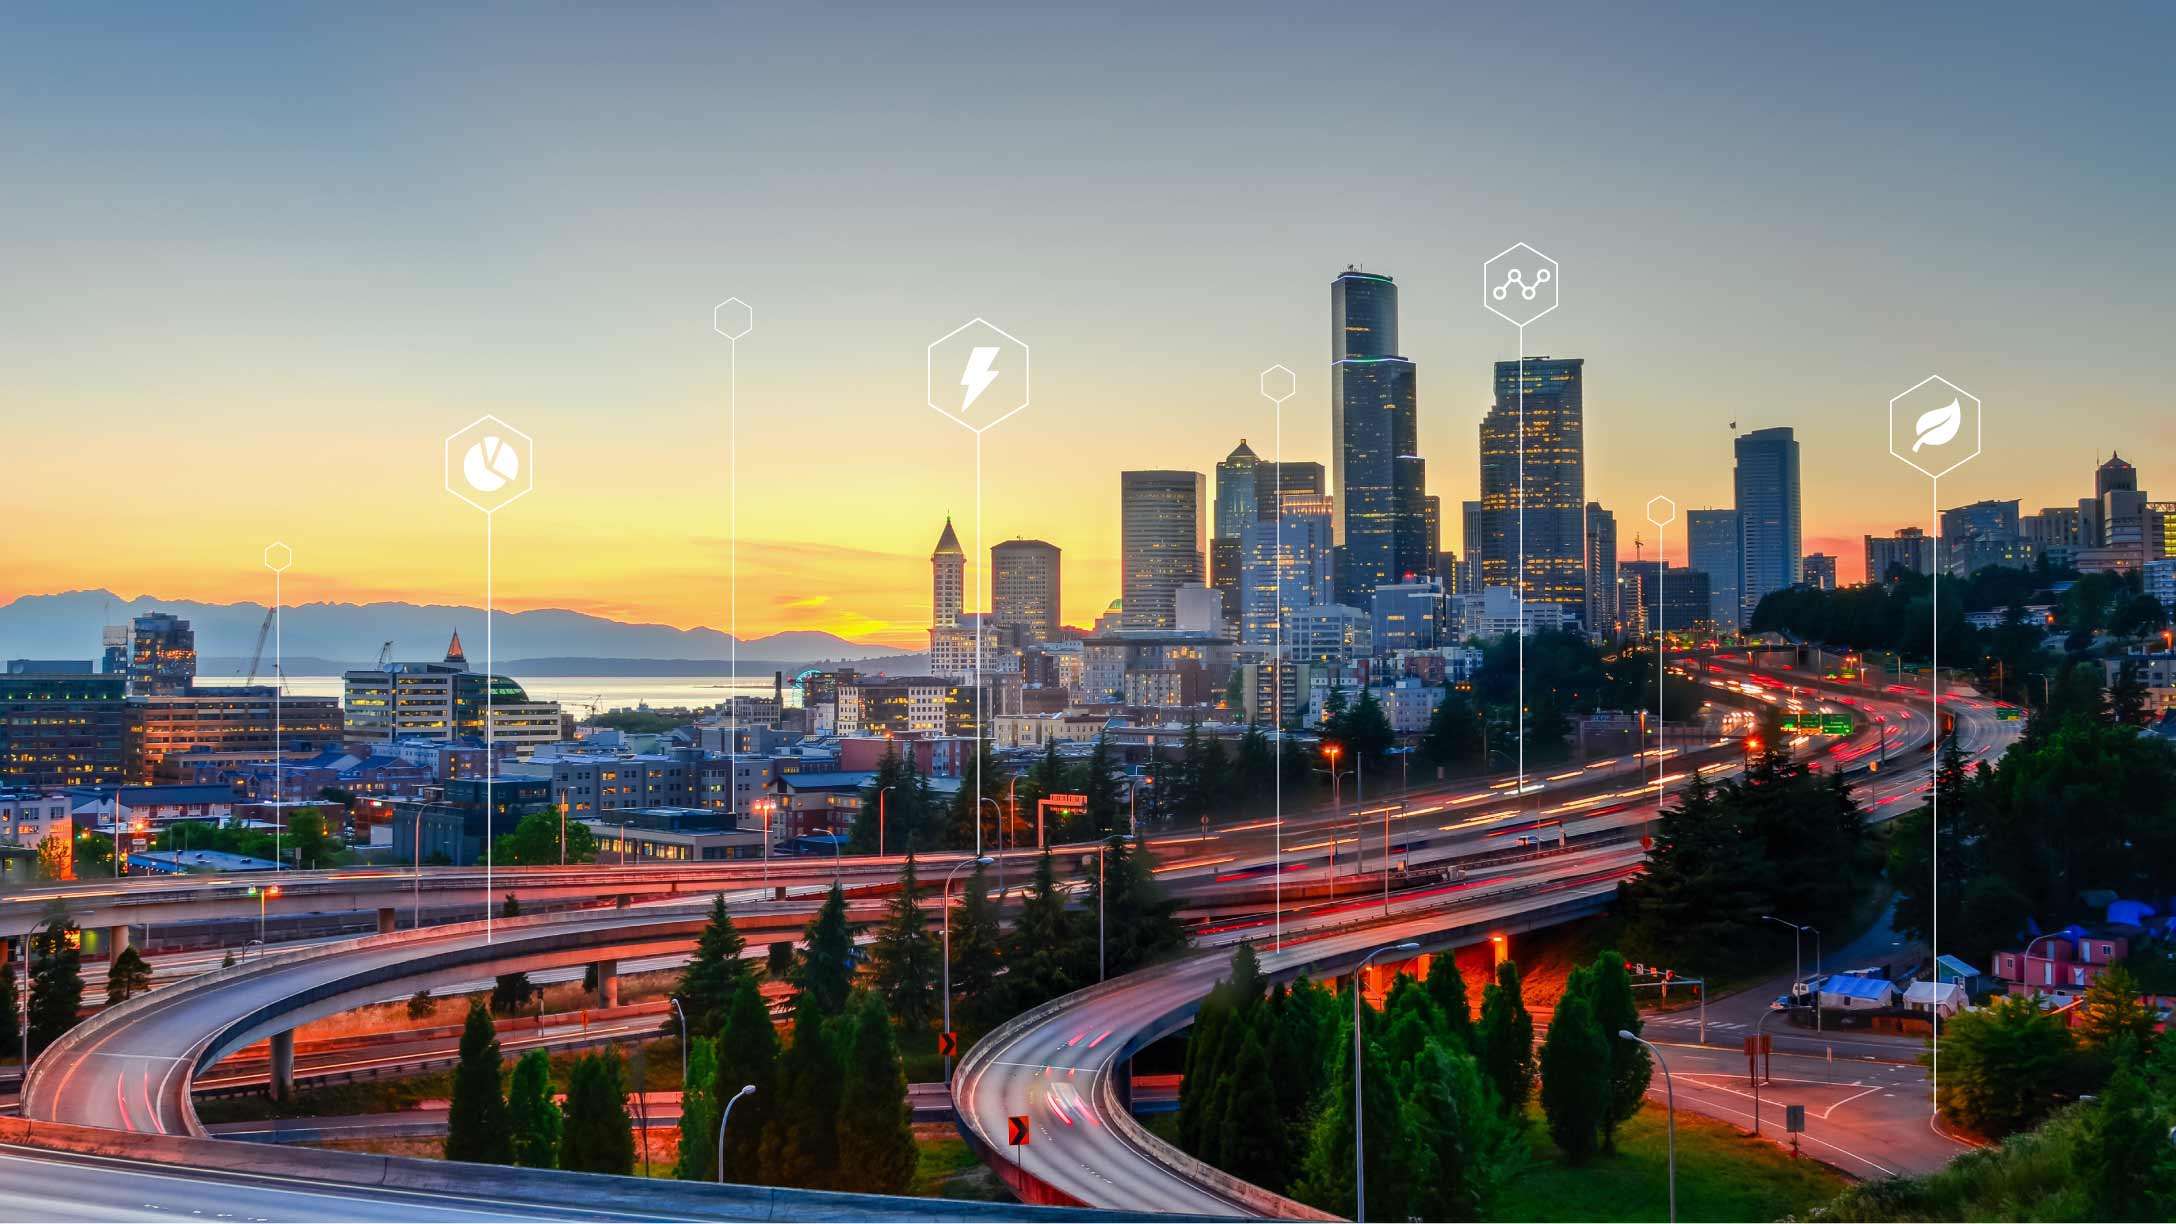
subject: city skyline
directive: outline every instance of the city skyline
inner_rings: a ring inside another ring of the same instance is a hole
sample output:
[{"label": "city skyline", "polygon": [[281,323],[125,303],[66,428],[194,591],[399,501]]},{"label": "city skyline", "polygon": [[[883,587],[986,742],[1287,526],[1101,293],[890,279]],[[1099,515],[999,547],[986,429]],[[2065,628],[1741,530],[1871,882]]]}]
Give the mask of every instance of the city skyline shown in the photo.
[{"label": "city skyline", "polygon": [[[989,435],[983,539],[1043,538],[1066,551],[1065,623],[1086,624],[1119,590],[1118,470],[1210,470],[1241,436],[1269,460],[1274,419],[1255,376],[1275,362],[1299,372],[1282,431],[1287,462],[1333,460],[1320,285],[1347,263],[1399,278],[1403,350],[1423,374],[1416,433],[1431,492],[1451,507],[1478,496],[1472,437],[1515,336],[1477,302],[1479,262],[1511,240],[1530,240],[1564,263],[1564,307],[1528,329],[1525,351],[1587,360],[1587,497],[1618,514],[1621,558],[1645,534],[1634,508],[1659,492],[1688,507],[1731,505],[1731,423],[1793,427],[1804,450],[1804,551],[1837,554],[1852,581],[1865,536],[1927,523],[1924,482],[1880,454],[1883,404],[1934,371],[1987,401],[1988,451],[1942,485],[1945,506],[2016,497],[2028,508],[2072,503],[2090,466],[2119,448],[2154,474],[2176,456],[2163,396],[2119,359],[2154,347],[2172,283],[2156,219],[2171,176],[2143,147],[2155,105],[2071,88],[2078,76],[2121,72],[2153,42],[2021,52],[2023,11],[1960,28],[1935,14],[1902,14],[1881,44],[1749,14],[1669,38],[1635,16],[1595,8],[1550,42],[1563,90],[1526,90],[1492,44],[1533,33],[1518,16],[1386,10],[1408,35],[1377,50],[1400,92],[1356,100],[1319,75],[1310,23],[1236,34],[1208,14],[1161,14],[1162,40],[1056,16],[998,22],[996,67],[898,13],[839,29],[784,12],[661,16],[611,35],[633,66],[602,71],[585,54],[605,36],[579,19],[521,27],[454,12],[427,55],[358,15],[239,8],[219,15],[141,14],[142,38],[90,60],[57,52],[99,32],[87,14],[35,13],[0,54],[19,89],[73,100],[9,122],[0,153],[35,188],[0,204],[22,246],[0,314],[1,403],[20,474],[0,495],[12,525],[0,597],[92,587],[227,602],[269,597],[258,554],[275,537],[296,547],[286,599],[481,602],[482,525],[438,488],[437,440],[487,410],[536,435],[538,489],[496,523],[497,606],[554,607],[681,626],[726,626],[725,345],[707,326],[713,303],[737,295],[756,307],[756,330],[740,342],[740,630],[807,628],[911,648],[928,624],[925,555],[933,526],[975,506],[967,440],[921,408],[923,345],[979,313],[1036,346],[1036,402]],[[1547,193],[1472,189],[1469,172],[1577,130]],[[1401,189],[1362,196],[1297,155],[1334,136],[1350,163],[1393,167]],[[905,120],[869,122],[873,103],[948,76],[980,83]],[[1143,286],[1173,282],[1190,294],[1183,344],[1144,324]],[[1120,170],[1178,184],[1151,204],[1113,189]],[[2001,144],[1955,139],[1966,117],[2007,113]],[[963,201],[987,145],[1007,149],[1003,178]],[[1488,112],[1517,97],[1517,123],[1444,126],[1434,115]],[[178,187],[152,204],[115,186],[147,174]],[[1762,50],[1787,32],[1808,54],[1782,70]],[[1231,105],[1204,112],[1191,94],[1205,72]],[[1933,55],[1979,71],[1925,72]],[[992,115],[992,89],[1023,101]]]}]

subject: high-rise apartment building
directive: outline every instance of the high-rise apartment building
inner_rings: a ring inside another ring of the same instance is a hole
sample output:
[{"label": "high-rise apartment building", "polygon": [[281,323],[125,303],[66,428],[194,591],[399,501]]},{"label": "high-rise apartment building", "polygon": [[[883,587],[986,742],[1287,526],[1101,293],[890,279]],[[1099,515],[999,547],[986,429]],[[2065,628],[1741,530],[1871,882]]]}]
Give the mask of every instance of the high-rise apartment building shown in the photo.
[{"label": "high-rise apartment building", "polygon": [[125,700],[125,676],[92,673],[87,670],[62,673],[11,671],[0,675],[0,784],[44,788],[118,784],[126,781],[126,753],[130,733],[129,710]]},{"label": "high-rise apartment building", "polygon": [[1121,475],[1122,557],[1122,622],[1126,627],[1168,629],[1176,626],[1175,592],[1179,586],[1204,583],[1205,569],[1203,550],[1207,539],[1207,481],[1202,473],[1171,470],[1122,471]]},{"label": "high-rise apartment building", "polygon": [[1061,635],[1061,549],[1041,540],[1016,539],[999,543],[991,548],[991,603],[994,622],[1000,627],[1018,626],[1030,641],[1042,642],[1057,640]]},{"label": "high-rise apartment building", "polygon": [[955,533],[951,519],[947,516],[943,530],[931,557],[933,589],[932,629],[947,629],[959,627],[964,604],[964,552]]},{"label": "high-rise apartment building", "polygon": [[1802,566],[1805,584],[1817,590],[1832,591],[1838,589],[1837,557],[1822,553],[1805,554]]},{"label": "high-rise apartment building", "polygon": [[1589,502],[1586,508],[1586,560],[1585,569],[1586,601],[1583,619],[1587,632],[1598,639],[1614,639],[1620,633],[1617,602],[1618,536],[1614,514],[1597,503]]},{"label": "high-rise apartment building", "polygon": [[1640,619],[1650,633],[1658,624],[1665,632],[1703,635],[1717,631],[1711,613],[1713,602],[1709,575],[1696,569],[1669,567],[1658,561],[1636,561],[1624,564],[1623,572],[1637,580],[1628,584],[1643,602]]},{"label": "high-rise apartment building", "polygon": [[1790,427],[1754,430],[1735,439],[1735,493],[1743,540],[1739,575],[1741,623],[1749,622],[1761,598],[1774,591],[1797,585],[1801,580],[1801,499],[1799,446]]},{"label": "high-rise apartment building", "polygon": [[129,690],[133,695],[177,694],[185,691],[194,682],[197,660],[194,634],[190,622],[166,613],[155,612],[135,617],[131,622],[128,673]]},{"label": "high-rise apartment building", "polygon": [[1335,602],[1332,568],[1333,508],[1329,496],[1287,495],[1283,500],[1283,521],[1258,522],[1247,528],[1242,537],[1244,582],[1240,611],[1241,643],[1254,646],[1274,646],[1280,624],[1288,626],[1293,610]]},{"label": "high-rise apartment building", "polygon": [[1944,571],[1962,578],[1990,566],[2031,567],[2034,553],[2022,535],[2018,500],[1987,500],[1941,512],[1940,529]]},{"label": "high-rise apartment building", "polygon": [[1348,270],[1332,282],[1332,448],[1342,564],[1337,579],[1342,598],[1352,606],[1365,607],[1376,586],[1430,573],[1435,563],[1427,541],[1423,462],[1418,454],[1416,370],[1413,363],[1398,354],[1397,289],[1390,277]]},{"label": "high-rise apartment building", "polygon": [[1740,595],[1739,580],[1742,563],[1743,531],[1741,518],[1736,510],[1696,509],[1685,514],[1689,568],[1707,574],[1712,605],[1710,617],[1719,633],[1737,632],[1745,621]]},{"label": "high-rise apartment building", "polygon": [[1495,363],[1494,404],[1480,424],[1481,535],[1479,549],[1481,587],[1519,588],[1522,573],[1527,600],[1562,604],[1574,616],[1585,606],[1585,564],[1583,414],[1583,359],[1533,358]]},{"label": "high-rise apartment building", "polygon": [[1905,527],[1890,537],[1864,536],[1866,580],[1873,583],[1886,583],[1892,568],[1913,574],[1928,575],[1934,571],[1934,541],[1919,527]]}]

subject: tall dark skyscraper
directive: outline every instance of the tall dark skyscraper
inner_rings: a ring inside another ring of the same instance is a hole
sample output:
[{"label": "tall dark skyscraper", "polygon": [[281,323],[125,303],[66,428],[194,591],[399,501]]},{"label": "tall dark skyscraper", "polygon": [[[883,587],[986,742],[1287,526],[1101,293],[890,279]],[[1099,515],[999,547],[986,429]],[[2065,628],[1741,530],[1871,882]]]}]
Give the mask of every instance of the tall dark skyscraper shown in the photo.
[{"label": "tall dark skyscraper", "polygon": [[1318,462],[1292,461],[1280,463],[1270,460],[1258,460],[1255,470],[1258,521],[1272,521],[1276,519],[1281,497],[1292,494],[1322,496],[1327,493],[1325,466]]},{"label": "tall dark skyscraper", "polygon": [[1743,530],[1738,511],[1721,509],[1687,510],[1685,516],[1689,569],[1708,574],[1712,603],[1712,617],[1719,632],[1736,632],[1744,621],[1739,585],[1742,566]]},{"label": "tall dark skyscraper", "polygon": [[1741,623],[1749,623],[1763,595],[1798,584],[1801,579],[1800,450],[1790,427],[1754,430],[1736,439],[1735,493],[1743,540],[1739,584]]},{"label": "tall dark skyscraper", "polygon": [[[1525,597],[1531,601],[1567,604],[1575,616],[1586,605],[1583,428],[1583,359],[1532,358],[1495,363],[1495,403],[1480,425],[1481,530],[1479,543],[1480,579],[1483,586],[1516,587],[1520,570],[1520,518],[1524,516]],[[1522,382],[1524,430],[1524,505],[1520,498],[1520,431]]]},{"label": "tall dark skyscraper", "polygon": [[1589,502],[1586,507],[1586,604],[1583,619],[1587,633],[1603,639],[1614,638],[1619,630],[1619,614],[1617,601],[1618,551],[1617,525],[1614,514],[1597,503]]},{"label": "tall dark skyscraper", "polygon": [[1224,593],[1226,610],[1236,618],[1241,599],[1242,583],[1241,533],[1262,517],[1259,506],[1261,460],[1242,437],[1238,446],[1215,467],[1213,532],[1209,547],[1209,585]]},{"label": "tall dark skyscraper", "polygon": [[1341,603],[1365,609],[1376,586],[1430,573],[1435,565],[1426,540],[1423,463],[1418,454],[1415,364],[1398,355],[1397,288],[1389,277],[1349,269],[1332,283],[1332,451],[1341,567],[1337,577]]}]

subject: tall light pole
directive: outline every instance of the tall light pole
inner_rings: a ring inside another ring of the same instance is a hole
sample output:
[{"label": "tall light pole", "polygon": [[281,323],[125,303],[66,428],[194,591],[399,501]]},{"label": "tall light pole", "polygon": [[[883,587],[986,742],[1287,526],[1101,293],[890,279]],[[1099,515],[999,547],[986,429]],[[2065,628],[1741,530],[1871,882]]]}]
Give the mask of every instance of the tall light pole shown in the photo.
[{"label": "tall light pole", "polygon": [[1667,1129],[1669,1221],[1674,1224],[1676,1220],[1675,1192],[1674,1121],[1674,1086],[1666,1060],[1658,1048],[1628,1030],[1620,1030],[1617,1035],[1621,1039],[1632,1041],[1646,1047],[1662,1068],[1665,1076],[1668,1125]]},{"label": "tall light pole", "polygon": [[[997,815],[997,827],[1001,835],[1004,827],[1004,809],[994,798],[980,797],[977,803],[976,817],[977,821],[978,846],[980,842],[980,810],[983,805],[989,806]],[[999,897],[1003,897],[1007,890],[1004,859],[1002,853],[994,859],[999,867]],[[1000,839],[1000,850],[1003,844]]]},{"label": "tall light pole", "polygon": [[266,946],[266,903],[268,898],[280,895],[281,887],[275,884],[263,888],[253,885],[249,887],[248,892],[260,901],[260,918],[259,955],[261,956]]},{"label": "tall light pole", "polygon": [[887,814],[886,796],[898,787],[894,786],[885,786],[879,790],[879,858],[884,857],[885,853]]},{"label": "tall light pole", "polygon": [[[944,1032],[952,1031],[950,1015],[951,995],[949,983],[950,951],[950,892],[953,880],[960,869],[968,865],[987,866],[994,860],[986,855],[956,863],[946,875],[941,897],[941,906],[943,913],[943,944],[942,987]],[[952,1057],[945,1055],[944,1062],[946,1079],[949,1084]]]},{"label": "tall light pole", "polygon": [[1774,916],[1763,915],[1762,920],[1774,922],[1794,929],[1794,974],[1793,987],[1794,991],[1803,981],[1803,972],[1800,937],[1804,929],[1799,925]]},{"label": "tall light pole", "polygon": [[684,1100],[688,1087],[688,1031],[685,1013],[678,995],[667,996],[670,1003],[679,1020],[681,1035],[681,1048],[682,1092]]},{"label": "tall light pole", "polygon": [[1420,945],[1414,940],[1378,948],[1368,954],[1355,969],[1353,985],[1354,1008],[1353,1017],[1354,1117],[1355,1143],[1356,1210],[1355,1220],[1366,1220],[1365,1203],[1364,1126],[1363,1108],[1363,1066],[1361,1012],[1362,973],[1375,958],[1384,954],[1417,951]]},{"label": "tall light pole", "polygon": [[739,1100],[755,1092],[757,1088],[752,1083],[744,1086],[724,1104],[720,1119],[717,1152],[717,1168],[719,1185],[725,1183],[725,1170],[723,1164],[723,1154],[725,1133],[732,1109]]}]

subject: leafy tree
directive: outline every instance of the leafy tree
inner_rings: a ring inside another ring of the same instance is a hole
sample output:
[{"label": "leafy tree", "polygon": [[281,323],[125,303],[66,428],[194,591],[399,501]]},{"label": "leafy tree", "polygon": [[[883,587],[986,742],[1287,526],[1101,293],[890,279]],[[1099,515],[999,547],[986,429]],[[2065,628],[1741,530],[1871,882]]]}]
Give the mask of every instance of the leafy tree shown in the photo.
[{"label": "leafy tree", "polygon": [[742,958],[746,942],[736,929],[722,893],[714,896],[705,927],[699,934],[693,955],[682,971],[674,993],[685,1013],[690,1035],[714,1036],[723,1024],[725,1010],[739,983],[749,975]]},{"label": "leafy tree", "polygon": [[[723,1150],[725,1180],[739,1183],[767,1182],[763,1162],[763,1139],[777,1098],[779,1045],[777,1035],[755,983],[745,978],[736,983],[716,1045],[717,1065],[713,1075],[713,1097],[726,1120]],[[753,1085],[756,1091],[732,1105],[729,1115],[722,1112],[743,1086]]]},{"label": "leafy tree", "polygon": [[51,881],[65,881],[73,876],[71,850],[68,839],[57,833],[49,833],[36,844],[36,871],[41,878]]},{"label": "leafy tree", "polygon": [[2072,1035],[2063,1018],[2043,1011],[2032,996],[2005,996],[1978,1010],[1960,1014],[1944,1025],[1943,1064],[1937,1099],[1943,1112],[1964,1126],[1983,1135],[1998,1137],[2031,1127],[2047,1116],[2057,1102],[2056,1090],[2073,1082],[2076,1068]]},{"label": "leafy tree", "polygon": [[1611,1106],[1609,1038],[1604,1036],[1586,994],[1567,990],[1557,1005],[1539,1056],[1542,1079],[1541,1100],[1551,1137],[1571,1164],[1583,1164],[1598,1152]]},{"label": "leafy tree", "polygon": [[15,1058],[21,1055],[21,1034],[16,1023],[21,1013],[17,985],[18,967],[15,963],[0,964],[0,1058]]},{"label": "leafy tree", "polygon": [[[950,983],[954,999],[954,1029],[977,1038],[1012,1014],[1007,1002],[1007,978],[1003,975],[1006,950],[997,907],[991,896],[986,867],[978,864],[959,887],[961,902],[950,918]],[[942,1016],[944,999],[937,999],[937,1013]]]},{"label": "leafy tree", "polygon": [[936,995],[941,968],[941,951],[922,908],[915,856],[910,849],[901,873],[899,890],[892,900],[889,919],[875,939],[871,954],[876,990],[882,995],[892,1017],[905,1029],[918,1032],[928,1029],[938,1012]]},{"label": "leafy tree", "polygon": [[1523,1000],[1520,975],[1515,962],[1507,960],[1498,965],[1496,982],[1485,988],[1476,1036],[1481,1068],[1505,1114],[1519,1117],[1531,1096],[1534,1071],[1533,1022]]},{"label": "leafy tree", "polygon": [[512,1163],[522,1167],[553,1168],[557,1165],[563,1127],[563,1118],[559,1105],[555,1102],[548,1054],[542,1050],[530,1050],[517,1061],[510,1080],[507,1097],[507,1122],[510,1135]]},{"label": "leafy tree", "polygon": [[426,986],[417,990],[409,999],[406,1006],[407,1017],[414,1022],[427,1019],[434,1015],[437,1009],[437,1001]]},{"label": "leafy tree", "polygon": [[814,1189],[831,1188],[836,1182],[839,1166],[837,1123],[845,1078],[843,1062],[826,1030],[824,1016],[805,988],[796,1005],[792,1040],[778,1064],[778,1092],[764,1137],[764,1167],[767,1180],[775,1184]]},{"label": "leafy tree", "polygon": [[851,1016],[851,1036],[844,1057],[844,1085],[837,1119],[838,1189],[900,1195],[911,1184],[919,1156],[907,1099],[907,1080],[886,1007],[876,995],[862,992]]},{"label": "leafy tree", "polygon": [[305,868],[337,865],[344,856],[340,843],[328,834],[323,813],[314,807],[296,810],[289,819],[279,848],[289,862]]},{"label": "leafy tree", "polygon": [[614,1051],[580,1056],[572,1066],[566,1094],[558,1164],[564,1170],[630,1175],[635,1162],[634,1142],[626,1101],[627,1093],[620,1056]]},{"label": "leafy tree", "polygon": [[697,1037],[692,1039],[689,1046],[686,1081],[683,1088],[679,1127],[680,1137],[674,1172],[675,1178],[688,1181],[708,1181],[715,1176],[717,1129],[719,1108],[718,1045],[716,1039]]},{"label": "leafy tree", "polygon": [[28,1035],[32,1053],[41,1052],[76,1024],[82,1001],[81,955],[77,945],[80,934],[72,921],[64,921],[57,925],[48,925],[33,936],[28,1011]]},{"label": "leafy tree", "polygon": [[842,888],[835,879],[824,904],[804,931],[803,946],[791,979],[803,998],[813,1004],[819,1017],[833,1017],[843,1014],[852,984],[854,970],[852,937],[846,914],[846,903]]},{"label": "leafy tree", "polygon": [[787,979],[793,967],[795,952],[792,940],[771,942],[767,945],[765,971],[769,979],[775,981],[783,981]]},{"label": "leafy tree", "polygon": [[2097,976],[2087,987],[2080,1000],[2072,1029],[2075,1039],[2084,1046],[2103,1051],[2112,1051],[2127,1037],[2139,1051],[2151,1050],[2155,1042],[2159,1016],[2140,1001],[2141,990],[2136,979],[2125,966],[2117,965]]},{"label": "leafy tree", "polygon": [[514,831],[499,835],[493,842],[493,857],[496,864],[512,866],[555,866],[561,862],[561,830],[564,823],[564,861],[570,864],[595,862],[598,847],[593,832],[577,820],[565,820],[557,810],[532,811],[522,817]]},{"label": "leafy tree", "polygon": [[2167,1220],[2176,1212],[2176,1158],[2169,1141],[2171,1112],[2167,1098],[2157,1100],[2136,1045],[2129,1036],[2117,1038],[2114,1071],[2087,1118],[2084,1143],[2079,1146],[2078,1181],[2088,1189],[2093,1214],[2084,1218],[2107,1220]]},{"label": "leafy tree", "polygon": [[472,1001],[465,1023],[452,1088],[444,1153],[446,1159],[478,1163],[510,1164],[514,1156],[507,1104],[501,1089],[501,1049],[489,1011]]},{"label": "leafy tree", "polygon": [[152,968],[135,947],[129,946],[118,953],[109,965],[107,983],[107,1005],[112,1006],[150,989],[152,980]]}]

